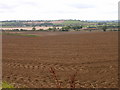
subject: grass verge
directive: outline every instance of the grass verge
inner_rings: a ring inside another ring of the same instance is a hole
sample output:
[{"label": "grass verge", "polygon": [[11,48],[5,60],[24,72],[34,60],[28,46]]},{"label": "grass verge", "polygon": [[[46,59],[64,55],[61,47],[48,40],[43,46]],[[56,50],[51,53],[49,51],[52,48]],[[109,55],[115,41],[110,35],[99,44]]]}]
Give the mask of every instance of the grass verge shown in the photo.
[{"label": "grass verge", "polygon": [[29,34],[25,34],[13,33],[1,33],[4,35],[17,35],[22,36],[35,37],[39,37],[36,35]]},{"label": "grass verge", "polygon": [[14,87],[6,82],[3,82],[2,84],[2,88],[14,88]]}]

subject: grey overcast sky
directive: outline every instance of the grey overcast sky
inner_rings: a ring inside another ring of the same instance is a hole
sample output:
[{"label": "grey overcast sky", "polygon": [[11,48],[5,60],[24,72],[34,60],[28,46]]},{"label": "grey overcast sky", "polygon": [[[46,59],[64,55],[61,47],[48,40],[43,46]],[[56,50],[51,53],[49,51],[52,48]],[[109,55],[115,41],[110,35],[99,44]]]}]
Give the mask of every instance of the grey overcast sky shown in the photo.
[{"label": "grey overcast sky", "polygon": [[70,19],[88,20],[117,20],[118,18],[118,1],[120,0],[0,0],[0,20],[47,20]]}]

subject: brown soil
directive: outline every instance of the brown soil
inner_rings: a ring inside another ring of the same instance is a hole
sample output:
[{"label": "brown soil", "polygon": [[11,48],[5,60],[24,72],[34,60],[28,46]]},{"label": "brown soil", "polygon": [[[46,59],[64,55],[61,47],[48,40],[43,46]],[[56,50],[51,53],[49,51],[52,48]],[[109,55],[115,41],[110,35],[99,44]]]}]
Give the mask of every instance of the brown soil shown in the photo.
[{"label": "brown soil", "polygon": [[[27,35],[28,34],[32,35],[43,36],[41,37],[46,36],[54,36],[58,35],[56,36],[60,35],[73,34],[77,34],[90,33],[89,31],[78,31],[80,32],[76,31],[73,31],[69,32],[71,31],[67,32],[58,32],[60,31],[53,32],[49,32],[51,31],[47,32],[35,31],[4,31],[7,33],[19,34],[23,34]],[[96,32],[94,31],[93,31],[94,33]]]},{"label": "brown soil", "polygon": [[[48,88],[52,87],[56,88],[55,81],[51,75],[50,71],[50,67],[54,68],[58,78],[61,83],[61,86],[65,88],[65,87],[69,87],[69,80],[70,76],[74,74],[77,70],[77,75],[75,83],[76,87],[78,88],[82,87],[83,88],[91,88],[95,87],[100,88],[115,88],[119,86],[117,86],[118,78],[118,67],[117,63],[118,59],[118,47],[117,32],[98,32],[94,33],[90,32],[92,33],[87,33],[77,34],[73,33],[69,34],[64,34],[52,36],[47,35],[43,37],[29,37],[25,36],[9,35],[3,35],[3,81],[6,81],[12,84],[16,87],[20,87],[41,88]],[[50,32],[46,32],[46,34],[49,33]]]}]

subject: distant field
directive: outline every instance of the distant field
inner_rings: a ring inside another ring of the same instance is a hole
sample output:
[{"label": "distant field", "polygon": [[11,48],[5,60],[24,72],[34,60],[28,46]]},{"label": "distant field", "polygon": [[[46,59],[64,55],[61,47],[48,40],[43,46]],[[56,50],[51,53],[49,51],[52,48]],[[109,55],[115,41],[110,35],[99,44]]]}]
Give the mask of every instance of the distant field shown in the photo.
[{"label": "distant field", "polygon": [[[3,50],[2,55],[3,53],[3,75],[2,79],[8,82],[15,87],[39,88],[56,88],[56,82],[50,72],[50,67],[54,68],[58,79],[58,82],[61,83],[61,87],[65,88],[70,86],[69,81],[70,83],[70,76],[73,75],[77,70],[77,75],[75,79],[75,84],[76,88],[117,88],[118,86],[118,36],[118,32],[88,32],[90,33],[84,32],[65,32],[60,34],[59,32],[52,33],[50,32],[43,32],[41,33],[39,32],[40,37],[29,37],[17,35],[7,35],[3,34],[2,38],[3,38],[2,48]],[[36,32],[29,32],[25,33],[24,31],[24,34],[36,34]],[[49,35],[52,34],[54,35]]]},{"label": "distant field", "polygon": [[49,23],[58,24],[66,22],[63,20],[61,21],[52,21]]},{"label": "distant field", "polygon": [[55,25],[64,25],[77,24],[81,24],[81,22],[79,21],[63,21],[65,22],[57,23],[52,23]]},{"label": "distant field", "polygon": [[52,36],[65,35],[74,34],[78,34],[89,33],[91,32],[79,31],[81,32],[75,31],[71,32],[73,31],[69,32],[45,32],[31,31],[5,31],[7,32],[2,34],[12,34],[10,35],[14,34],[12,35],[18,35],[16,34],[21,35],[19,34],[23,35],[27,35],[25,36],[30,35],[32,35],[43,36],[41,37],[46,36]]},{"label": "distant field", "polygon": [[68,20],[65,21],[60,23],[52,23],[55,25],[85,25],[83,26],[91,25],[96,26],[96,22],[90,22],[92,23],[87,22],[83,21],[85,22],[81,21],[71,20],[66,21]]},{"label": "distant field", "polygon": [[[32,30],[33,27],[2,27],[4,28],[0,28],[0,29],[4,30],[8,30],[19,29],[20,30],[21,29],[28,30]],[[45,30],[50,28],[54,28],[52,27],[46,27],[42,26],[44,27],[37,27],[39,26],[35,27],[37,31],[38,30],[41,29]],[[59,28],[61,28],[60,26]]]}]

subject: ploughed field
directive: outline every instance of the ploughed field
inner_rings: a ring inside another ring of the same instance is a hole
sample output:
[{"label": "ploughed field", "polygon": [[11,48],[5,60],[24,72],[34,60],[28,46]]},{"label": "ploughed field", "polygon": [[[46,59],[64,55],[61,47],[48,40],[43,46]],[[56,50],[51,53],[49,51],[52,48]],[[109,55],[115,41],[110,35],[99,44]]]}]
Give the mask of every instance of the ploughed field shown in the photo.
[{"label": "ploughed field", "polygon": [[[118,32],[92,32],[88,33],[77,33],[63,34],[50,36],[45,34],[45,36],[34,37],[30,37],[17,35],[3,35],[3,52],[2,50],[3,58],[3,81],[6,81],[18,88],[18,87],[25,88],[55,88],[57,87],[56,83],[61,83],[61,87],[63,88],[70,87],[71,77],[75,77],[74,83],[76,88],[95,88],[93,87],[100,88],[114,88],[118,87],[118,38]],[[55,70],[55,74],[51,73],[51,68]],[[55,76],[56,74],[56,76],[58,80],[56,80]],[[44,32],[48,34],[50,33],[48,32]],[[75,73],[76,77],[72,75],[74,75]]]}]

